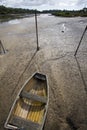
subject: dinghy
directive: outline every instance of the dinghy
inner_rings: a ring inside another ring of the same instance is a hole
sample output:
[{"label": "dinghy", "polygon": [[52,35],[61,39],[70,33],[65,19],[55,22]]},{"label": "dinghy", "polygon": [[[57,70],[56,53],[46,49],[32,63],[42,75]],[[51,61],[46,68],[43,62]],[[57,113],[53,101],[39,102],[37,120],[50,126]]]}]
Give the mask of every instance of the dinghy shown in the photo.
[{"label": "dinghy", "polygon": [[13,130],[42,130],[43,128],[46,117],[48,106],[49,95],[49,91],[48,86],[47,79],[46,75],[44,75],[40,73],[35,73],[31,78],[27,80],[27,81],[23,86],[19,93],[18,94],[16,99],[10,111],[7,119],[5,124],[5,128]]}]

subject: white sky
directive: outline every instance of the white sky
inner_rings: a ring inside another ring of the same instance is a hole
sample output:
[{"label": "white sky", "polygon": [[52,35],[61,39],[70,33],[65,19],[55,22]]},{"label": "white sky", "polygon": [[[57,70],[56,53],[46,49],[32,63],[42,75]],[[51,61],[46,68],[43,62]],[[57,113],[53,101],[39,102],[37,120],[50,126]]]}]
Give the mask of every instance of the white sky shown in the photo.
[{"label": "white sky", "polygon": [[4,5],[8,7],[24,8],[33,9],[43,10],[52,9],[64,9],[71,10],[76,9],[74,10],[85,8],[83,7],[87,7],[87,0],[0,0],[0,5]]}]

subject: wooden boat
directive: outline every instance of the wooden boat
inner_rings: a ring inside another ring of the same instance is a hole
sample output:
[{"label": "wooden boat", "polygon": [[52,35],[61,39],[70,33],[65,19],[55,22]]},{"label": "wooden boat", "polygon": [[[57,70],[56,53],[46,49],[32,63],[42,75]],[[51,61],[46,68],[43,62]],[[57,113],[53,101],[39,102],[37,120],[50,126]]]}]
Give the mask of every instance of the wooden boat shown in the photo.
[{"label": "wooden boat", "polygon": [[35,73],[31,78],[27,80],[27,81],[23,86],[19,93],[18,94],[16,99],[11,109],[5,124],[5,128],[13,130],[42,130],[44,125],[45,120],[47,112],[49,95],[49,91],[48,86],[47,79],[46,75],[41,74],[39,73]]}]

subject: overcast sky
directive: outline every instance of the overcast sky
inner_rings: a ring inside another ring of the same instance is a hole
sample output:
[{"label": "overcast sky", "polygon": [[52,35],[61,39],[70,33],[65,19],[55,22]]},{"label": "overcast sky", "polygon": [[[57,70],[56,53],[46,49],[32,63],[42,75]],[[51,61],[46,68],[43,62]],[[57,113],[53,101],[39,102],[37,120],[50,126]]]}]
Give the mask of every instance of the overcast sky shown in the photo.
[{"label": "overcast sky", "polygon": [[64,9],[71,10],[76,9],[74,10],[85,8],[83,7],[87,7],[87,0],[0,0],[0,5],[4,5],[8,7],[24,8],[33,9],[43,10],[50,9]]}]

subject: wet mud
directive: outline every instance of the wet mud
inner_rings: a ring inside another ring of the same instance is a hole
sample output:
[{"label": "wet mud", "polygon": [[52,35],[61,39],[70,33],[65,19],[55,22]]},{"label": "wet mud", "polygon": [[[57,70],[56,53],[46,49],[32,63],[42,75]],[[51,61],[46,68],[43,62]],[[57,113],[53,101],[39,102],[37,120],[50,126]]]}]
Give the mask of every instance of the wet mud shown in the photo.
[{"label": "wet mud", "polygon": [[22,86],[25,82],[31,75],[37,71],[46,74],[48,78],[49,90],[50,95],[49,96],[49,104],[47,116],[44,128],[44,130],[87,130],[87,43],[87,31],[83,40],[77,55],[77,61],[74,55],[75,51],[79,42],[86,25],[87,18],[63,18],[46,15],[39,15],[38,18],[39,42],[40,49],[38,52],[36,49],[36,37],[35,30],[34,17],[29,18],[21,19],[15,23],[15,21],[7,22],[0,24],[0,40],[2,41],[3,45],[8,52],[4,55],[0,55],[0,130],[4,130],[4,124],[5,122],[13,102],[17,94]]}]

